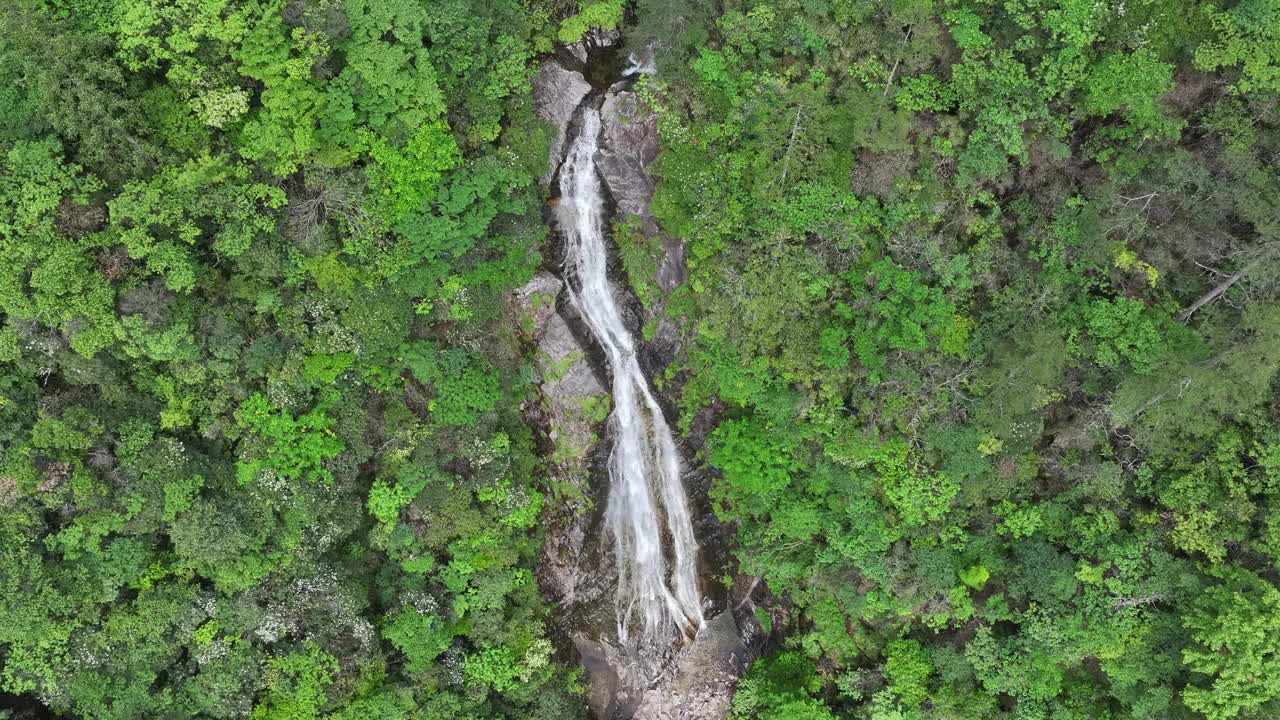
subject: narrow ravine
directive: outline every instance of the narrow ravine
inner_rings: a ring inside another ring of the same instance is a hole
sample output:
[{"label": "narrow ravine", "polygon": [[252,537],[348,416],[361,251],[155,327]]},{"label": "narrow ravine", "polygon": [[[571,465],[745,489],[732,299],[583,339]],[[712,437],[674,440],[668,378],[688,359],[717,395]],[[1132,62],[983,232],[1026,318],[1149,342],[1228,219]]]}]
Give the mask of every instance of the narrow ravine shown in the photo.
[{"label": "narrow ravine", "polygon": [[670,429],[637,361],[635,343],[627,329],[608,277],[607,213],[604,194],[595,163],[601,131],[601,117],[588,96],[560,173],[560,229],[565,239],[565,270],[570,299],[605,353],[612,375],[613,412],[608,421],[614,443],[607,467],[610,481],[605,527],[612,536],[618,570],[616,602],[619,640],[625,643],[634,638],[646,643],[668,641],[675,634],[693,638],[704,624],[697,570],[697,546],[688,502],[681,479],[681,460]]},{"label": "narrow ravine", "polygon": [[[655,185],[647,171],[660,152],[656,115],[634,87],[639,76],[656,72],[651,52],[621,57],[621,37],[600,35],[543,60],[533,82],[535,109],[552,131],[543,188],[548,191],[547,220],[555,232],[543,249],[544,268],[513,296],[513,309],[521,314],[539,378],[539,398],[525,409],[543,444],[549,479],[564,491],[551,495],[541,515],[543,538],[536,575],[541,592],[555,605],[552,632],[563,660],[581,662],[591,717],[612,720],[721,720],[728,716],[735,683],[756,656],[767,634],[733,589],[702,581],[734,574],[725,546],[729,534],[719,525],[705,494],[709,478],[694,463],[702,435],[675,439],[663,412],[669,400],[646,381],[680,356],[680,340],[658,321],[653,338],[641,339],[638,326],[653,320],[662,305],[642,306],[628,293],[611,230],[614,219],[625,219],[664,251],[655,268],[663,292],[673,292],[683,277],[683,249],[678,239],[665,235],[649,211]],[[595,409],[609,406],[607,420]]]}]

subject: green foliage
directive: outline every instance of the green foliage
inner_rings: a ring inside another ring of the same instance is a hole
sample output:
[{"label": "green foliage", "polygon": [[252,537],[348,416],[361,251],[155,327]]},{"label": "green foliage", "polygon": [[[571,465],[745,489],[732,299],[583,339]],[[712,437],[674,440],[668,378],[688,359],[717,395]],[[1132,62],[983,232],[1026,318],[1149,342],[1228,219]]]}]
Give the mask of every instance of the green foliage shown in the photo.
[{"label": "green foliage", "polygon": [[517,658],[508,647],[486,648],[479,653],[467,657],[464,667],[464,671],[469,681],[500,691],[506,691],[515,688],[521,671]]},{"label": "green foliage", "polygon": [[811,661],[797,653],[785,653],[773,657],[756,661],[747,676],[741,680],[733,701],[732,717],[736,719],[757,718],[764,720],[826,720],[835,717],[822,703],[811,696],[819,690],[821,684]]},{"label": "green foliage", "polygon": [[990,577],[990,571],[983,565],[979,564],[959,571],[958,576],[964,584],[976,590],[982,590],[986,583]]},{"label": "green foliage", "polygon": [[[657,113],[662,144],[652,209],[663,229],[686,242],[690,281],[669,295],[664,315],[689,349],[665,377],[681,382],[682,426],[691,432],[718,417],[707,441],[707,463],[722,473],[710,491],[719,517],[735,525],[740,572],[764,579],[775,598],[764,600],[780,658],[799,652],[822,669],[815,684],[774,704],[867,718],[1149,718],[1198,713],[1179,699],[1211,685],[1181,668],[1187,606],[1209,575],[1239,566],[1264,576],[1275,556],[1255,435],[1275,427],[1274,283],[1242,280],[1274,256],[1273,203],[1241,201],[1240,187],[1280,188],[1266,164],[1278,143],[1267,83],[1273,3],[1109,5],[1071,0],[1008,3],[728,4],[703,43],[667,53],[662,75],[643,90]],[[753,679],[738,690],[741,716],[767,717],[776,710]],[[1181,132],[1211,116],[1217,147]],[[1212,87],[1232,88],[1224,106]]]},{"label": "green foliage", "polygon": [[1018,699],[1019,703],[1043,703],[1052,699],[1062,691],[1063,676],[1047,648],[1027,647],[1015,640],[997,639],[988,627],[979,628],[976,638],[965,648],[966,656],[978,680],[988,691],[1008,694]]},{"label": "green foliage", "polygon": [[334,658],[312,644],[301,651],[295,651],[283,657],[274,659],[267,664],[266,689],[261,701],[255,707],[251,717],[255,720],[309,720],[320,717],[320,711],[326,704],[326,687],[332,684],[334,675],[338,670],[338,664]]},{"label": "green foliage", "polygon": [[593,30],[614,30],[622,20],[624,0],[579,0],[579,12],[563,20],[558,31],[558,39],[564,43],[573,43],[583,39],[587,32]]},{"label": "green foliage", "polygon": [[409,672],[421,672],[430,668],[435,659],[447,650],[452,643],[453,633],[448,626],[437,617],[419,611],[413,608],[405,608],[389,617],[382,631],[383,636],[406,657],[405,669]]},{"label": "green foliage", "polygon": [[[302,163],[330,149],[323,146],[319,126],[327,123],[342,106],[341,91],[325,93],[314,80],[310,69],[327,55],[327,38],[298,29],[291,32],[283,22],[282,4],[277,0],[247,3],[223,28],[234,40],[231,56],[237,64],[238,73],[261,84],[258,111],[247,117],[239,130],[237,143],[243,156],[262,165],[275,175],[284,176],[296,171]],[[206,118],[225,123],[226,111],[206,101],[204,111]],[[232,115],[244,106],[236,103]],[[325,107],[337,99],[336,107]]]},{"label": "green foliage", "polygon": [[460,154],[447,125],[442,120],[419,126],[403,149],[392,146],[380,137],[366,131],[361,134],[362,146],[366,148],[372,162],[366,171],[369,178],[369,189],[379,209],[379,214],[389,226],[416,209],[431,197],[445,173],[460,162]]},{"label": "green foliage", "polygon": [[710,441],[711,451],[708,459],[725,473],[727,481],[738,491],[751,498],[759,498],[763,504],[770,504],[791,482],[789,470],[794,466],[789,454],[796,446],[795,440],[762,422],[752,420],[748,421],[729,421],[719,425]]},{"label": "green foliage", "polygon": [[237,476],[242,484],[260,480],[262,471],[269,471],[286,481],[300,479],[322,482],[332,481],[332,475],[324,466],[324,461],[341,453],[345,447],[331,430],[333,420],[327,414],[328,407],[320,405],[295,419],[287,410],[273,408],[265,395],[256,393],[243,402],[236,413],[237,425],[250,433],[242,443],[242,459],[237,468]]},{"label": "green foliage", "polygon": [[991,38],[981,30],[981,18],[968,9],[958,9],[947,12],[944,17],[954,41],[958,47],[965,51],[980,51],[990,46]]},{"label": "green foliage", "polygon": [[1109,55],[1093,66],[1086,81],[1085,108],[1091,113],[1102,115],[1121,113],[1143,138],[1176,132],[1178,125],[1165,116],[1158,105],[1158,100],[1172,88],[1173,65],[1159,61],[1153,53],[1141,50],[1134,53]]},{"label": "green foliage", "polygon": [[417,343],[405,353],[405,361],[415,378],[434,387],[437,396],[431,401],[431,412],[436,422],[442,425],[455,425],[474,426],[482,414],[493,411],[499,399],[500,387],[495,373],[460,349],[451,349],[441,353],[428,343]]},{"label": "green foliage", "polygon": [[1018,505],[1006,500],[993,508],[993,512],[1002,519],[998,528],[1002,534],[1006,534],[1016,540],[1030,537],[1043,525],[1043,517],[1040,509],[1031,505]]},{"label": "green foliage", "polygon": [[368,512],[380,523],[380,534],[385,537],[391,534],[402,511],[432,479],[431,474],[411,465],[401,467],[394,485],[390,485],[383,479],[375,480],[369,492],[367,503]]},{"label": "green foliage", "polygon": [[889,504],[896,510],[902,523],[909,527],[924,525],[942,519],[958,490],[957,485],[943,474],[930,472],[911,463],[904,448],[892,448],[882,456],[876,465],[881,477],[880,481]]},{"label": "green foliage", "polygon": [[332,384],[353,364],[355,359],[352,353],[346,352],[340,352],[331,354],[318,353],[310,356],[305,361],[302,372],[303,378],[309,381],[323,386]]},{"label": "green foliage", "polygon": [[1160,321],[1149,312],[1142,302],[1131,298],[1119,298],[1112,300],[1102,300],[1091,303],[1086,310],[1086,323],[1089,334],[1096,344],[1094,355],[1095,362],[1104,367],[1113,368],[1126,361],[1137,374],[1149,374],[1165,352],[1166,345]]},{"label": "green foliage", "polygon": [[1248,0],[1225,10],[1212,4],[1204,4],[1201,9],[1213,29],[1213,37],[1195,49],[1195,66],[1205,72],[1225,67],[1239,68],[1240,74],[1232,89],[1240,93],[1280,90],[1280,6],[1273,0]]},{"label": "green foliage", "polygon": [[886,647],[887,658],[885,662],[884,673],[889,682],[889,687],[906,708],[919,708],[928,696],[927,681],[933,670],[920,643],[913,640],[898,640],[889,643]]},{"label": "green foliage", "polygon": [[[922,351],[955,332],[958,320],[953,306],[944,296],[940,289],[925,284],[918,273],[904,270],[886,258],[871,266],[865,278],[849,277],[851,284],[862,279],[869,291],[869,311],[848,311],[854,327],[852,331],[854,352],[864,366],[874,371],[884,367],[886,354],[893,350]],[[955,347],[964,341],[952,339],[949,344]]]},{"label": "green foliage", "polygon": [[946,88],[938,78],[932,75],[923,75],[904,79],[901,86],[895,94],[894,99],[896,104],[900,107],[917,112],[924,111],[931,111],[940,112],[948,110],[952,104],[947,101]]},{"label": "green foliage", "polygon": [[6,152],[0,180],[0,243],[8,260],[0,278],[0,302],[8,316],[40,321],[69,333],[74,350],[90,357],[111,343],[115,331],[114,292],[101,276],[92,272],[84,250],[56,229],[57,212],[65,196],[81,207],[87,203],[87,194],[100,187],[94,178],[81,176],[81,167],[64,161],[60,143],[52,137],[37,141],[19,140]]},{"label": "green foliage", "polygon": [[[275,229],[277,221],[270,211],[281,207],[285,200],[282,191],[264,184],[249,182],[250,170],[242,165],[230,165],[224,160],[208,158],[187,163],[144,183],[130,183],[108,205],[111,221],[119,230],[117,241],[125,247],[131,259],[145,261],[148,270],[164,277],[166,286],[175,291],[190,291],[198,278],[191,246],[204,241],[211,242],[215,252],[234,258],[248,251],[256,238]],[[202,228],[215,228],[207,238]]]},{"label": "green foliage", "polygon": [[1183,651],[1184,663],[1198,675],[1209,676],[1205,686],[1194,684],[1184,689],[1183,697],[1188,707],[1213,720],[1246,716],[1280,695],[1280,660],[1276,656],[1272,640],[1280,629],[1280,591],[1271,583],[1245,570],[1232,569],[1221,582],[1211,586],[1201,595],[1183,621],[1190,631],[1193,645]]},{"label": "green foliage", "polygon": [[[53,715],[90,718],[511,718],[581,716],[581,706],[541,630],[545,604],[532,581],[535,527],[542,501],[532,435],[515,408],[525,392],[524,352],[504,323],[505,298],[534,272],[542,224],[534,178],[545,170],[546,132],[532,111],[533,44],[549,51],[557,7],[545,2],[447,0],[428,7],[408,2],[241,0],[177,3],[148,0],[21,0],[0,7],[0,308],[0,690]],[[506,647],[517,661],[515,678],[467,688],[452,675],[443,655],[456,645],[456,659]],[[414,381],[399,350],[430,337],[436,374]]]}]

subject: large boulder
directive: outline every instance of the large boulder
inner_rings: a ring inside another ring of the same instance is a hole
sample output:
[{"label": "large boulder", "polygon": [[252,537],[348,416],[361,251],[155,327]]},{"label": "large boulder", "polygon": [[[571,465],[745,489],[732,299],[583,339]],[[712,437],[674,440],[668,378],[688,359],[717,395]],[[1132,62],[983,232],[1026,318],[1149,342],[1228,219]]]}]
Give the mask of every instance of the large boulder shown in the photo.
[{"label": "large boulder", "polygon": [[694,641],[680,652],[672,664],[672,670],[644,694],[633,716],[634,720],[722,720],[727,717],[738,679],[756,654],[744,641],[752,636],[751,628],[740,628],[731,612],[726,611],[710,619]]},{"label": "large boulder", "polygon": [[580,63],[587,64],[591,49],[613,47],[621,41],[621,33],[618,29],[606,30],[594,28],[586,33],[582,40],[565,46],[564,50]]},{"label": "large boulder", "polygon": [[757,654],[747,643],[754,641],[759,629],[750,619],[746,628],[740,627],[732,613],[726,611],[710,619],[693,641],[678,649],[673,655],[656,658],[639,657],[614,645],[595,641],[579,635],[574,638],[575,647],[588,674],[588,703],[596,718],[627,718],[631,720],[722,720],[727,717],[738,678]]},{"label": "large boulder", "polygon": [[621,84],[617,84],[606,94],[601,111],[602,133],[600,148],[596,156],[597,166],[620,215],[625,218],[631,216],[638,217],[646,233],[655,233],[658,229],[648,209],[656,186],[646,168],[656,158],[659,148],[656,113],[643,106],[638,95]]},{"label": "large boulder", "polygon": [[532,80],[532,90],[536,114],[551,124],[555,134],[551,142],[549,170],[541,180],[544,185],[549,183],[552,175],[563,159],[567,130],[576,110],[592,88],[580,72],[567,69],[554,59],[547,59]]}]

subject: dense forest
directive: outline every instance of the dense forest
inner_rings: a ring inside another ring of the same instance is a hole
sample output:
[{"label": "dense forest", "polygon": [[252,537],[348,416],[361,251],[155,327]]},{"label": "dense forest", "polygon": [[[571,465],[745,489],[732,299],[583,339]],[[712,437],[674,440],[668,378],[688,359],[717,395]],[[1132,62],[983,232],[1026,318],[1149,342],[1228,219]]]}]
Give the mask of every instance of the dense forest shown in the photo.
[{"label": "dense forest", "polygon": [[[733,720],[1260,720],[1280,713],[1280,0],[2,0],[0,25],[0,718],[339,720],[563,720],[588,717],[584,674],[535,575],[546,506],[566,492],[544,429],[530,421],[541,375],[512,295],[547,264],[546,171],[554,133],[536,114],[530,85],[542,59],[607,31],[621,31],[622,51],[651,53],[655,70],[634,83],[660,134],[649,230],[620,218],[613,234],[622,283],[674,340],[675,358],[654,378],[731,543],[724,585],[767,636],[731,700]],[[657,259],[672,240],[683,249],[682,283],[662,290]]]}]

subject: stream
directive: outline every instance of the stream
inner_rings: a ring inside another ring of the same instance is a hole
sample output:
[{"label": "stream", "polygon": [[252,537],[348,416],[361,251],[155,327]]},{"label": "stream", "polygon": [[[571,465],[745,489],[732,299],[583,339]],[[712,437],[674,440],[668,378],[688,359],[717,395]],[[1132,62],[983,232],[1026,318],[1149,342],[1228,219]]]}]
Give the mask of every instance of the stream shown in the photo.
[{"label": "stream", "polygon": [[559,178],[561,231],[565,239],[565,272],[570,300],[605,353],[611,374],[613,410],[608,422],[614,444],[608,462],[609,489],[604,525],[612,537],[618,571],[616,606],[618,638],[623,644],[635,638],[645,644],[695,637],[705,624],[698,582],[697,556],[698,547],[682,477],[681,459],[668,425],[637,360],[635,342],[628,331],[608,277],[607,207],[596,162],[601,132],[601,118],[589,95],[581,108],[577,134],[571,140]]}]

